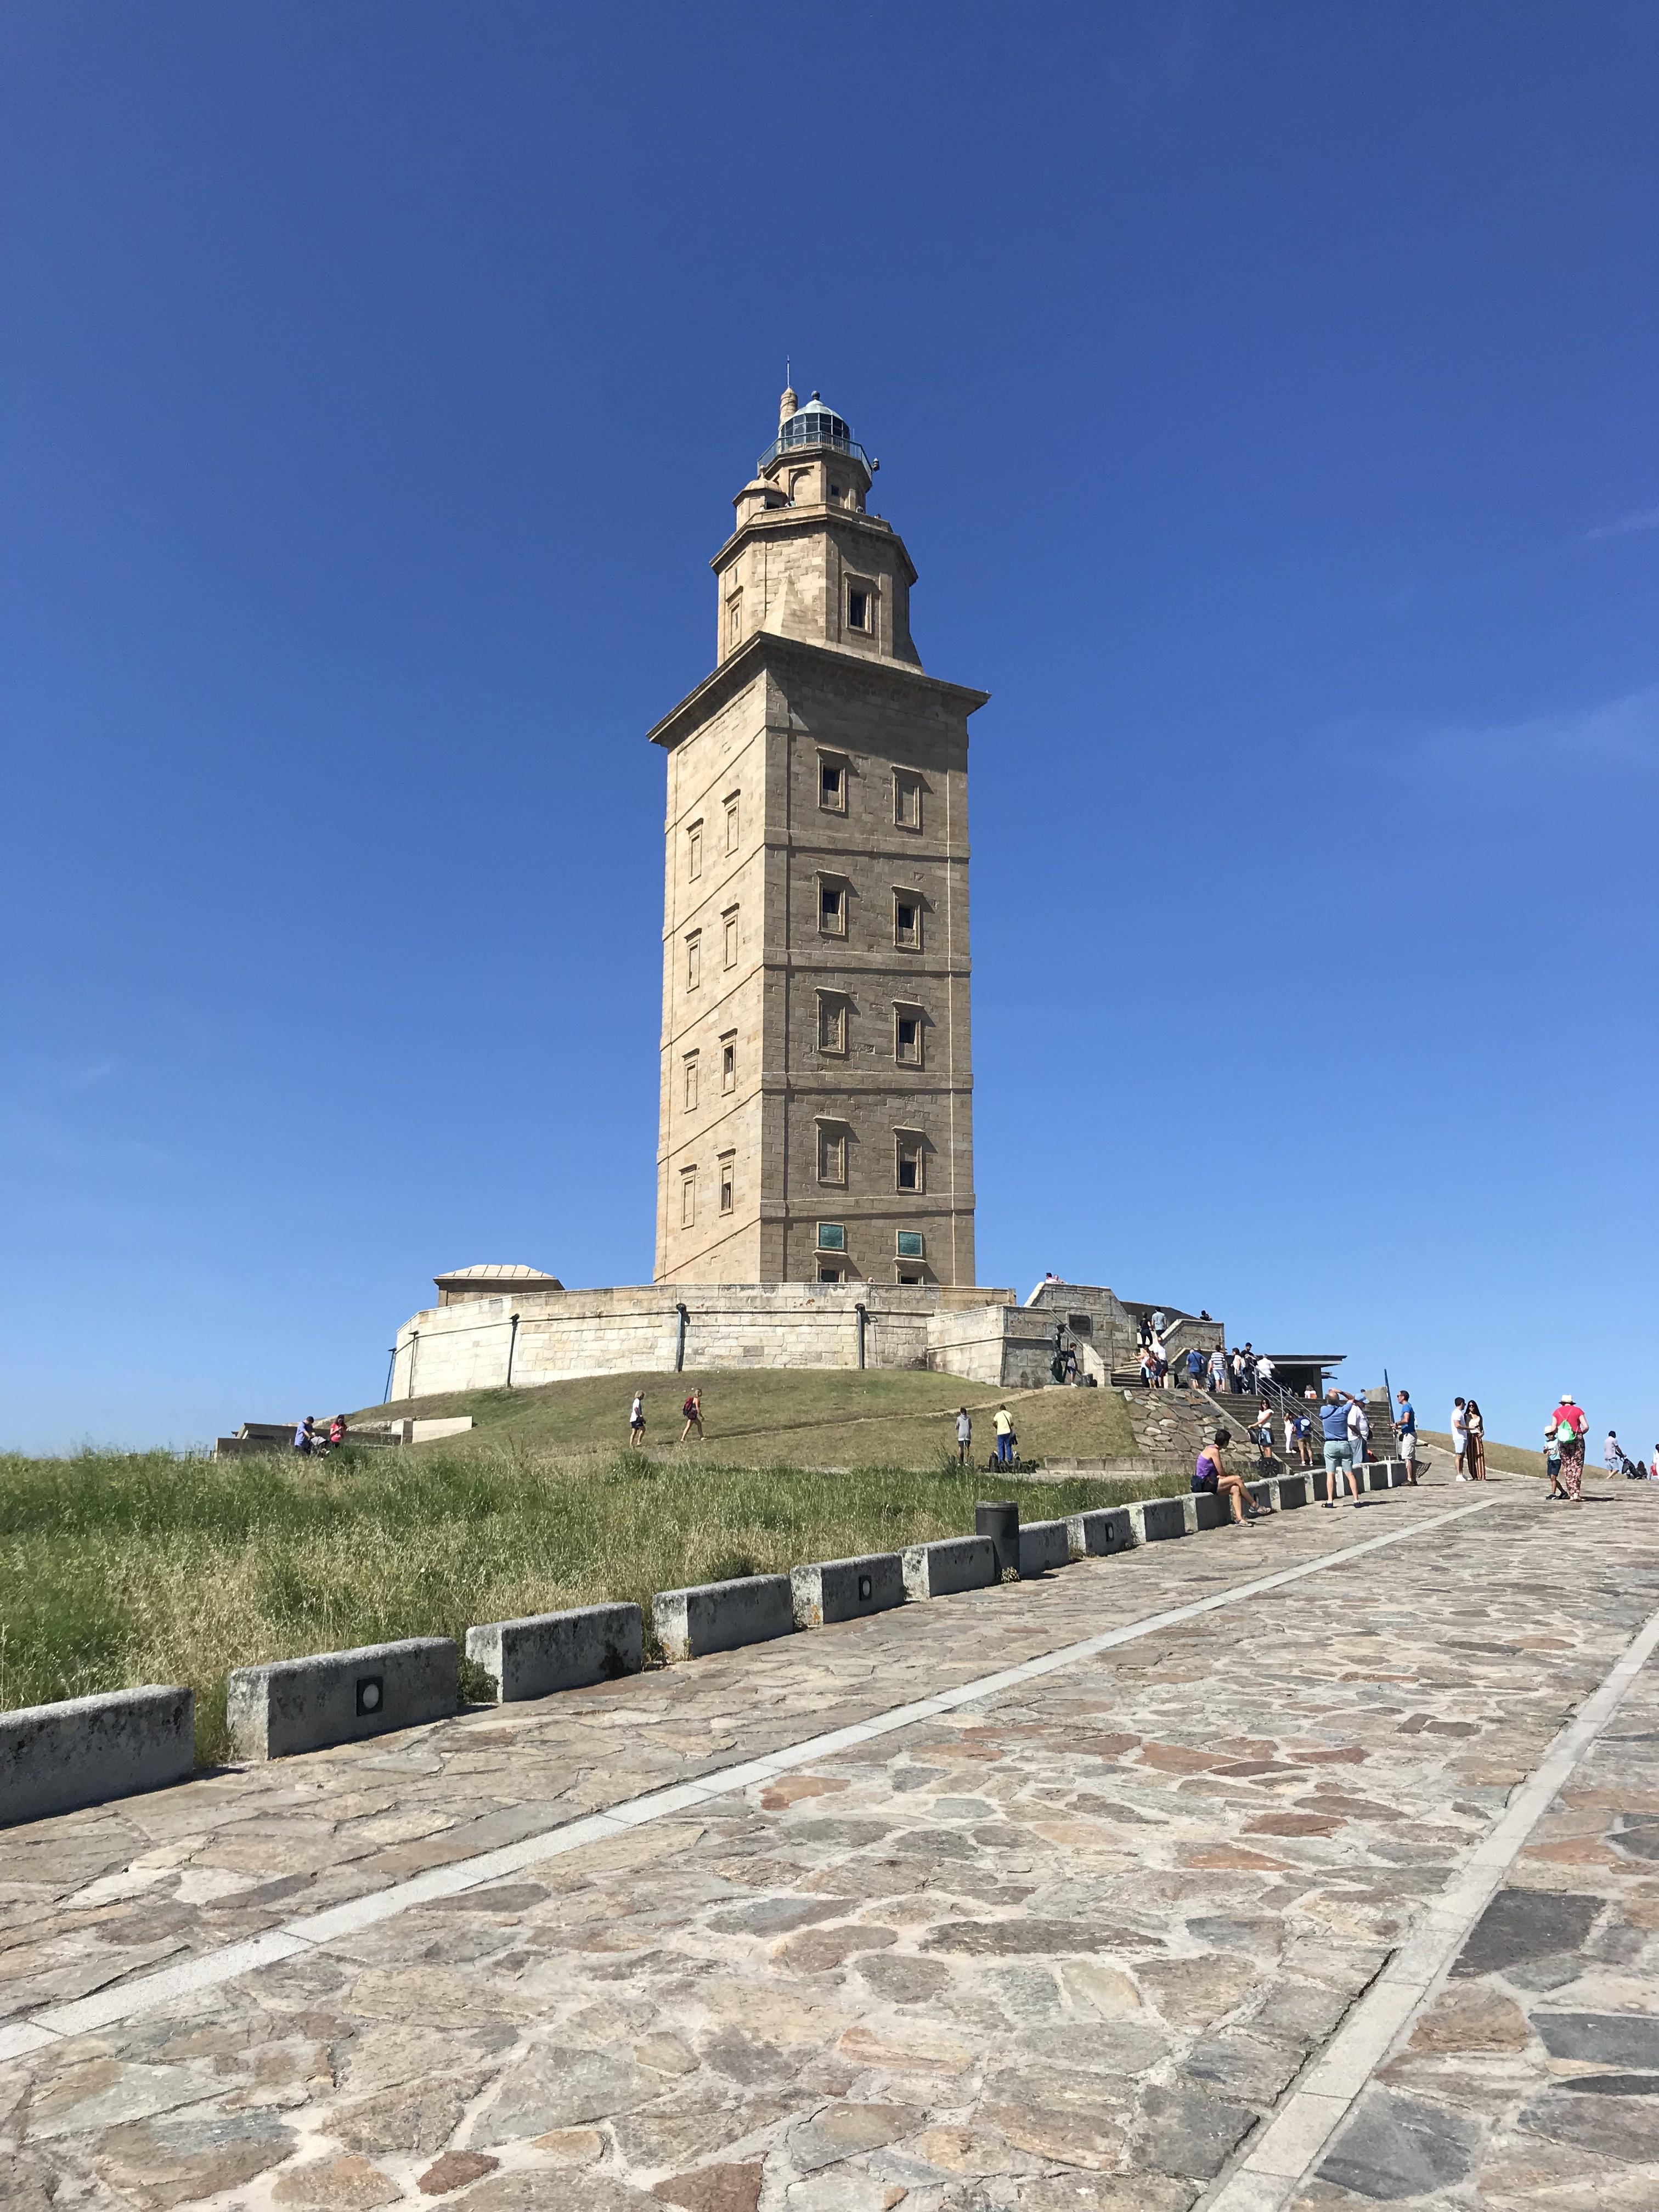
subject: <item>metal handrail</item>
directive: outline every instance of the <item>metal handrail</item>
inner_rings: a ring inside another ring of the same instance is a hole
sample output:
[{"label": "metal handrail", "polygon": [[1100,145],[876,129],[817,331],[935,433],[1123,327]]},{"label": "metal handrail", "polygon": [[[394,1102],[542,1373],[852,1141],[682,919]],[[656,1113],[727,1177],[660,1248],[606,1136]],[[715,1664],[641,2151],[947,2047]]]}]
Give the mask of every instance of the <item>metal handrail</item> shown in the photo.
[{"label": "metal handrail", "polygon": [[820,445],[858,459],[868,471],[873,471],[870,458],[862,445],[854,439],[826,433],[809,440],[801,439],[792,441],[781,434],[760,457],[757,464],[757,473],[763,471],[774,460],[785,452],[804,453]]}]

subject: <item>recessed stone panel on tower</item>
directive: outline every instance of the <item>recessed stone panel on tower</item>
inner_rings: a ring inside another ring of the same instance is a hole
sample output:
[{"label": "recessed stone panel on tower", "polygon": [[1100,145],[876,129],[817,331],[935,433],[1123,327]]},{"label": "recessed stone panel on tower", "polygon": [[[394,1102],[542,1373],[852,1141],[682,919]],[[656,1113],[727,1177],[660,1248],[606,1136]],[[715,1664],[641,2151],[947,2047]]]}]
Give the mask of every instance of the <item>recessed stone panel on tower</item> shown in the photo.
[{"label": "recessed stone panel on tower", "polygon": [[909,635],[909,590],[916,574],[896,532],[866,507],[874,466],[833,411],[785,392],[778,437],[736,501],[737,528],[715,558],[719,647],[716,670],[650,734],[668,751],[657,1280],[972,1283],[975,1279],[968,896],[967,719],[988,696],[926,676]]}]

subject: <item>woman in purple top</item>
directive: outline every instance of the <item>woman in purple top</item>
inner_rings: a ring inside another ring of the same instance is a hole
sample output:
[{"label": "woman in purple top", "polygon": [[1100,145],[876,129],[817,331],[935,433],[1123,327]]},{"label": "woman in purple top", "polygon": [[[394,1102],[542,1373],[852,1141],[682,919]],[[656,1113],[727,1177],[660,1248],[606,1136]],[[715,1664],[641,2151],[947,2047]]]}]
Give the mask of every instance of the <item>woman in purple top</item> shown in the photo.
[{"label": "woman in purple top", "polygon": [[1212,1442],[1202,1449],[1198,1455],[1191,1486],[1194,1493],[1223,1495],[1228,1498],[1234,1526],[1264,1516],[1267,1509],[1259,1509],[1249,1497],[1242,1478],[1226,1467],[1223,1450],[1231,1439],[1230,1431],[1224,1427],[1215,1431]]}]

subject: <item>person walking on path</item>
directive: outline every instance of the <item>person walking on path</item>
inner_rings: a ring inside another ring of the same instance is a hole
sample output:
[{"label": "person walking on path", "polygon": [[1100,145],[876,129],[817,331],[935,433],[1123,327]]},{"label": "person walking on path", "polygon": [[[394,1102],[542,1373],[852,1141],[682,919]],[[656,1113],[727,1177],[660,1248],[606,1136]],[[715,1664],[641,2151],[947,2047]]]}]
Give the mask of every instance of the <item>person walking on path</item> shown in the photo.
[{"label": "person walking on path", "polygon": [[1189,1389],[1195,1393],[1201,1391],[1204,1366],[1204,1355],[1195,1344],[1186,1353],[1186,1362]]},{"label": "person walking on path", "polygon": [[1568,1502],[1581,1504],[1588,1418],[1569,1393],[1562,1394],[1553,1417],[1556,1440],[1560,1450],[1561,1476]]},{"label": "person walking on path", "polygon": [[1478,1403],[1471,1398],[1467,1404],[1465,1412],[1468,1471],[1471,1480],[1483,1482],[1486,1480],[1483,1418]]},{"label": "person walking on path", "polygon": [[996,1437],[996,1462],[1000,1468],[1012,1465],[1014,1430],[1012,1419],[1006,1405],[999,1406],[994,1420]]},{"label": "person walking on path", "polygon": [[1190,1486],[1195,1494],[1216,1494],[1228,1498],[1233,1526],[1266,1516],[1270,1509],[1259,1509],[1249,1496],[1241,1476],[1227,1468],[1223,1454],[1231,1438],[1228,1429],[1220,1426],[1213,1433],[1212,1442],[1200,1450]]},{"label": "person walking on path", "polygon": [[682,1412],[685,1418],[685,1424],[679,1441],[682,1444],[688,1440],[693,1428],[696,1430],[699,1441],[706,1441],[702,1413],[700,1389],[694,1387],[683,1403]]},{"label": "person walking on path", "polygon": [[969,1464],[972,1437],[972,1423],[966,1406],[959,1407],[956,1417],[955,1430],[958,1466],[966,1467]]},{"label": "person walking on path", "polygon": [[1397,1391],[1397,1410],[1395,1425],[1401,1457],[1405,1463],[1408,1486],[1417,1486],[1418,1480],[1416,1466],[1417,1440],[1417,1425],[1415,1413],[1406,1389]]},{"label": "person walking on path", "polygon": [[293,1441],[293,1450],[302,1455],[310,1455],[313,1452],[315,1442],[314,1417],[308,1413],[296,1427]]},{"label": "person walking on path", "polygon": [[643,1392],[635,1392],[630,1404],[629,1436],[630,1444],[641,1447],[645,1440],[646,1426]]},{"label": "person walking on path", "polygon": [[1607,1434],[1604,1449],[1604,1463],[1608,1473],[1616,1475],[1622,1473],[1625,1456],[1615,1430],[1610,1428]]},{"label": "person walking on path", "polygon": [[1255,1437],[1261,1464],[1265,1472],[1273,1462],[1273,1417],[1271,1404],[1264,1397],[1259,1403],[1255,1433]]},{"label": "person walking on path", "polygon": [[1659,1443],[1656,1443],[1653,1455],[1648,1468],[1647,1479],[1659,1483]]},{"label": "person walking on path", "polygon": [[1362,1504],[1352,1468],[1352,1447],[1349,1438],[1348,1408],[1357,1401],[1333,1384],[1328,1389],[1322,1411],[1324,1461],[1327,1475],[1327,1498],[1322,1502],[1328,1510],[1337,1503],[1339,1475],[1346,1481],[1356,1510]]},{"label": "person walking on path", "polygon": [[1456,1464],[1455,1480],[1460,1483],[1468,1480],[1466,1468],[1468,1443],[1465,1400],[1460,1396],[1455,1399],[1450,1425],[1450,1431]]},{"label": "person walking on path", "polygon": [[1560,1481],[1561,1457],[1559,1446],[1556,1439],[1556,1422],[1553,1416],[1545,1427],[1545,1466],[1550,1486],[1547,1497],[1547,1503],[1557,1499],[1565,1500],[1567,1494]]},{"label": "person walking on path", "polygon": [[335,1417],[330,1426],[328,1443],[331,1449],[341,1448],[346,1443],[348,1432],[348,1423],[346,1414],[341,1413]]},{"label": "person walking on path", "polygon": [[1226,1357],[1224,1349],[1218,1347],[1211,1352],[1209,1363],[1209,1379],[1211,1390],[1220,1395],[1225,1392],[1228,1378]]}]

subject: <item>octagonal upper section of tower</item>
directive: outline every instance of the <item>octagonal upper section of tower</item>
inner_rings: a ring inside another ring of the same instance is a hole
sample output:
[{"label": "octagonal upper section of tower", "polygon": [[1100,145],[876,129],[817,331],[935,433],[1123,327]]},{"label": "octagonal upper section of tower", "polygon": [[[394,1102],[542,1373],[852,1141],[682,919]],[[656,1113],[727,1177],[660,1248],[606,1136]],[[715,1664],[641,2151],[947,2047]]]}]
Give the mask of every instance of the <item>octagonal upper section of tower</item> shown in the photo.
[{"label": "octagonal upper section of tower", "polygon": [[860,656],[921,667],[909,629],[909,592],[917,574],[898,532],[866,506],[877,467],[845,420],[813,392],[804,407],[789,389],[781,398],[778,435],[758,460],[756,476],[735,495],[736,528],[712,562],[717,582],[717,659],[723,660],[758,631],[839,648]]}]

